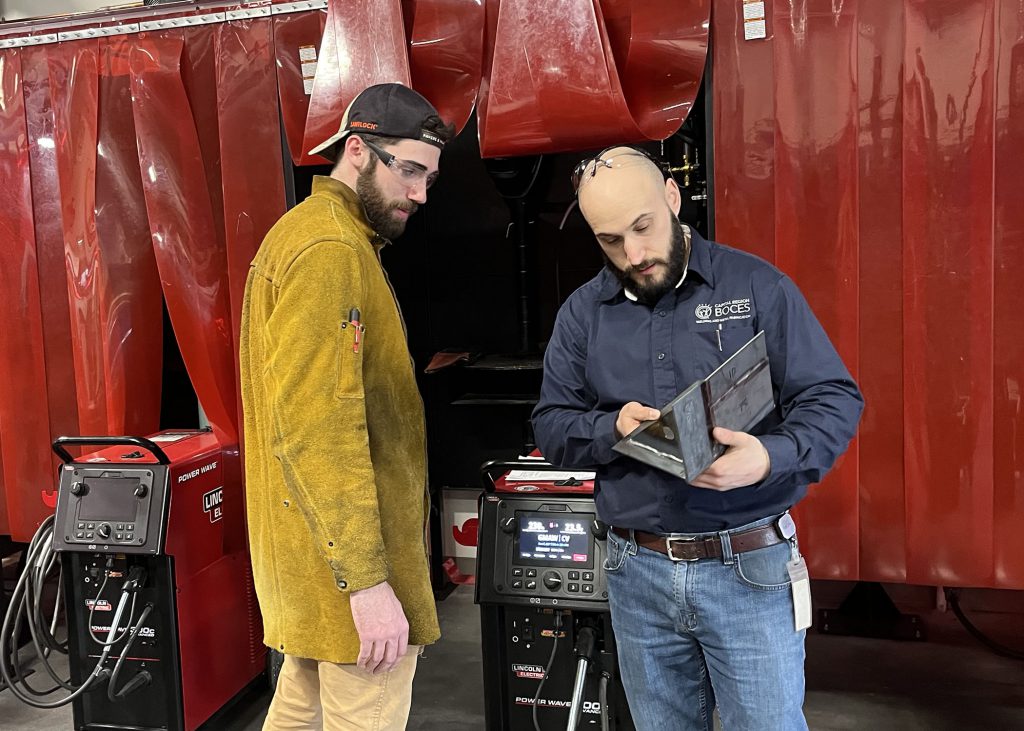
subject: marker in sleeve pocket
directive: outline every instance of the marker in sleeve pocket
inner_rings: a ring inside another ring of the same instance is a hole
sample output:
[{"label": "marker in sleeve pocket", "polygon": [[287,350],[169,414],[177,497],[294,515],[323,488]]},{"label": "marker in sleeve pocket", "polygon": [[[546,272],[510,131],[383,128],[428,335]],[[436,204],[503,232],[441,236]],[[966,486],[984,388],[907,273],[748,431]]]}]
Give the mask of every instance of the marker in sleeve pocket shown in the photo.
[{"label": "marker in sleeve pocket", "polygon": [[359,308],[351,308],[349,314],[348,320],[342,322],[342,329],[352,326],[354,332],[353,349],[353,353],[359,354],[362,333],[366,330],[360,321],[361,316]]}]

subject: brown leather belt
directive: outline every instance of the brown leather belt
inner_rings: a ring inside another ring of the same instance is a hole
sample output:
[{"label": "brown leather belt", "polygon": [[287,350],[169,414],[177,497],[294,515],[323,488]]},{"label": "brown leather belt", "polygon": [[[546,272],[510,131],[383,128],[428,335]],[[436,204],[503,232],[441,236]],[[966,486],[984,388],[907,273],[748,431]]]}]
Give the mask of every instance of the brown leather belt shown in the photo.
[{"label": "brown leather belt", "polygon": [[[667,536],[635,530],[633,534],[638,545],[665,555],[675,561],[693,561],[704,558],[720,558],[722,554],[721,538],[717,535],[692,536]],[[777,527],[777,521],[767,525],[729,535],[733,554],[738,554],[778,544],[786,541]],[[628,540],[630,536],[630,530],[613,526],[611,530],[617,535]]]}]

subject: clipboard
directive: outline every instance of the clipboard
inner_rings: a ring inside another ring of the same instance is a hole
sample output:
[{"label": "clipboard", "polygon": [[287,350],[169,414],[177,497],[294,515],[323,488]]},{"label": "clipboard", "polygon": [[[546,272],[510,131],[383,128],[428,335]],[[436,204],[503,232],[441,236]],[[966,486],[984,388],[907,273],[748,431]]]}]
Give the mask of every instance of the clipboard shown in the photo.
[{"label": "clipboard", "polygon": [[718,427],[747,432],[776,408],[764,333],[760,332],[704,379],[695,382],[663,408],[659,419],[642,424],[613,446],[615,451],[686,480],[694,478],[708,468],[727,448],[711,438],[713,428]]}]

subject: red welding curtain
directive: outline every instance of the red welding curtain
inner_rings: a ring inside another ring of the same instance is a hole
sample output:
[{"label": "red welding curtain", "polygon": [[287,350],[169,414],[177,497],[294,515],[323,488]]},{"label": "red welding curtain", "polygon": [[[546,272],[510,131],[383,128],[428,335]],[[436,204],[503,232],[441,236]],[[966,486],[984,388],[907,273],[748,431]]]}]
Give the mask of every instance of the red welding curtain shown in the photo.
[{"label": "red welding curtain", "polygon": [[0,249],[0,283],[8,295],[0,301],[0,430],[0,532],[25,541],[52,508],[53,462],[48,450],[50,439],[59,434],[149,434],[159,426],[163,331],[161,309],[165,300],[190,375],[206,415],[225,445],[238,441],[239,410],[236,388],[236,337],[247,266],[267,229],[285,211],[271,18],[209,25],[174,33],[114,37],[3,51],[0,57],[0,176],[0,229],[7,244]]},{"label": "red welding curtain", "polygon": [[[153,431],[160,388],[160,300],[164,298],[200,402],[222,440],[235,440],[239,424],[235,355],[240,294],[248,261],[266,230],[283,211],[277,95],[293,160],[328,133],[359,84],[408,78],[451,119],[466,122],[479,78],[479,131],[484,155],[535,153],[662,136],[673,132],[694,100],[707,42],[708,2],[600,0],[407,0],[332,2],[330,13],[289,14],[182,30],[0,51],[0,230],[6,243],[0,250],[0,349],[0,530],[26,540],[46,512],[53,465],[44,445],[57,433]],[[1024,147],[1024,12],[1016,0],[810,0],[765,2],[767,38],[745,38],[744,3],[714,0],[713,106],[716,237],[772,259],[798,281],[864,389],[868,404],[859,439],[824,485],[814,488],[799,510],[803,542],[818,577],[1023,588],[1024,576],[1021,383],[1024,378],[1024,291],[1015,280],[1024,263],[1024,206],[1020,206]],[[301,78],[310,68],[310,46],[320,62],[309,94]]]},{"label": "red welding curtain", "polygon": [[[47,394],[44,369],[43,338],[40,310],[40,287],[33,215],[28,136],[23,99],[21,57],[16,51],[2,51],[0,58],[0,181],[0,238],[3,242],[0,269],[0,354],[0,425],[5,425],[0,440],[0,459],[3,469],[3,482],[8,498],[0,517],[0,525],[15,529],[25,522],[40,521],[48,511],[38,497],[40,490],[51,485],[52,474],[46,452],[27,448],[34,439],[46,444],[49,434]],[[17,490],[15,486],[30,484],[35,492]]]},{"label": "red welding curtain", "polygon": [[[460,128],[467,122],[479,86],[484,12],[481,3],[463,0],[358,0],[330,3],[330,13],[314,11],[0,51],[0,169],[5,185],[0,193],[0,230],[8,244],[0,248],[0,283],[7,295],[0,303],[0,441],[0,532],[26,541],[53,505],[53,460],[46,445],[57,435],[148,434],[159,428],[162,356],[162,307],[165,302],[189,376],[208,420],[225,446],[238,442],[241,418],[236,351],[242,299],[248,267],[263,237],[285,209],[280,118],[295,162],[323,162],[301,153],[334,131],[344,107],[363,85],[396,80],[411,82]],[[320,58],[313,90],[302,81],[313,67],[302,62]],[[191,7],[171,12],[178,16],[201,12]]]},{"label": "red welding curtain", "polygon": [[595,148],[617,143],[662,139],[674,133],[685,120],[698,91],[706,59],[710,0],[653,0],[646,2],[619,0],[488,0],[485,63],[478,107],[480,146],[485,157]]},{"label": "red welding curtain", "polygon": [[[484,5],[473,0],[348,0],[330,3],[328,13],[302,13],[275,17],[274,38],[282,117],[292,158],[296,165],[323,164],[326,159],[304,154],[338,131],[341,114],[358,92],[369,85],[395,81],[411,85],[433,103],[441,116],[461,130],[470,118],[480,83],[484,37]],[[303,80],[313,68],[316,78]]]},{"label": "red welding curtain", "polygon": [[877,0],[840,3],[829,0],[767,3],[767,40],[745,40],[741,4],[722,0],[714,5],[714,68],[716,237],[770,258],[798,281],[864,390],[867,406],[858,441],[823,486],[812,488],[798,515],[814,576],[932,584],[1024,588],[1024,485],[1021,474],[1024,434],[1020,389],[1024,376],[1024,292],[1017,281],[1024,264],[1024,212],[1020,171],[1024,156],[1024,13],[1016,0],[967,0],[955,3]]},{"label": "red welding curtain", "polygon": [[[189,54],[186,50],[184,33],[177,31],[140,38],[133,49],[130,62],[133,105],[146,204],[164,295],[181,351],[202,406],[219,438],[227,445],[236,441],[238,432],[234,379],[234,339],[230,325],[226,254],[223,233],[215,222],[216,195],[208,186],[208,176],[216,176],[217,160],[209,138],[217,133],[210,129],[207,114],[193,116],[185,80],[190,79],[194,97],[202,97],[208,93],[209,71],[202,62],[211,42],[212,27],[191,28]],[[204,135],[208,141],[205,151],[200,143]]]}]

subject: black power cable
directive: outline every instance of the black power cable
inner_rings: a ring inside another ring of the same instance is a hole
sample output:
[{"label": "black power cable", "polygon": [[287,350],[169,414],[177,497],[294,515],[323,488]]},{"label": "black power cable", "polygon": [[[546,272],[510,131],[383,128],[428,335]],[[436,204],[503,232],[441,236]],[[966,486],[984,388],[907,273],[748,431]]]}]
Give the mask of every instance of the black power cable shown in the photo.
[{"label": "black power cable", "polygon": [[[49,645],[45,634],[40,632],[39,624],[44,621],[35,598],[41,593],[48,574],[54,564],[52,546],[54,516],[50,516],[42,524],[33,538],[28,551],[25,570],[19,578],[6,615],[0,629],[0,673],[12,694],[27,705],[44,709],[57,708],[70,702],[110,675],[103,667],[113,644],[108,640],[95,667],[82,685],[76,688],[70,685],[70,680],[62,680],[51,667],[48,660],[51,649],[58,649],[59,645]],[[50,692],[63,688],[73,691],[68,695],[55,701],[37,701],[32,696],[49,695],[30,688],[21,670],[18,644],[22,615],[27,617],[35,648],[41,663],[59,685]],[[128,597],[124,593],[115,616],[119,620]],[[8,669],[8,657],[12,663]]]},{"label": "black power cable", "polygon": [[[0,675],[14,696],[26,704],[36,708],[49,709],[66,705],[109,678],[111,674],[104,666],[114,645],[125,636],[117,637],[117,631],[131,598],[133,607],[135,595],[145,580],[145,571],[139,567],[130,569],[114,614],[111,627],[103,644],[100,657],[92,671],[80,686],[75,687],[70,680],[61,678],[50,663],[49,658],[54,651],[67,654],[66,644],[57,641],[47,623],[47,618],[43,610],[43,593],[55,566],[59,566],[58,558],[52,548],[54,516],[49,516],[42,524],[33,537],[27,550],[25,569],[19,577],[6,614],[0,627]],[[19,644],[23,622],[27,622],[36,654],[47,674],[57,683],[56,687],[44,691],[33,688],[26,680],[27,674],[22,671]],[[121,697],[145,682],[147,677],[138,675],[121,690]],[[67,696],[52,701],[36,700],[63,688],[71,692]],[[141,628],[141,619],[135,628]]]},{"label": "black power cable", "polygon": [[578,624],[574,653],[577,660],[577,670],[574,683],[570,712],[567,729],[573,731],[578,728],[582,720],[581,708],[576,704],[582,704],[586,681],[586,676],[593,666],[594,654],[598,636],[596,628],[588,622]]},{"label": "black power cable", "polygon": [[116,663],[108,683],[107,692],[108,698],[115,702],[121,699],[134,690],[143,685],[147,685],[152,679],[151,674],[144,670],[139,672],[121,689],[115,692],[115,688],[119,674],[132,646],[144,623],[153,609],[153,604],[149,603],[143,609],[137,622],[132,628],[127,640]]},{"label": "black power cable", "polygon": [[[24,568],[17,583],[8,608],[8,617],[14,616],[13,626],[9,634],[4,626],[3,634],[10,637],[10,652],[0,651],[4,668],[12,673],[11,677],[22,685],[26,692],[37,697],[45,696],[61,688],[72,690],[72,686],[58,676],[46,660],[53,651],[67,655],[66,644],[57,643],[50,632],[42,628],[41,605],[44,586],[53,567],[51,546],[52,536],[52,518],[45,521],[33,537],[25,552]],[[18,649],[26,622],[33,647],[39,657],[43,659],[43,667],[57,685],[46,689],[36,689],[26,680],[27,674],[22,674],[18,658]],[[6,644],[0,641],[0,649]]]},{"label": "black power cable", "polygon": [[977,640],[997,655],[1018,660],[1024,660],[1024,652],[1012,649],[996,642],[981,632],[968,618],[960,606],[959,597],[960,593],[959,589],[946,588],[945,593],[946,599],[954,614],[967,631]]},{"label": "black power cable", "polygon": [[599,687],[599,702],[601,706],[601,731],[609,731],[609,719],[608,708],[607,689],[611,676],[607,670],[602,670]]},{"label": "black power cable", "polygon": [[535,731],[541,731],[537,715],[537,706],[543,686],[548,678],[557,652],[559,637],[559,631],[562,626],[562,617],[560,613],[556,611],[554,617],[553,641],[550,656],[532,702],[532,718]]}]

